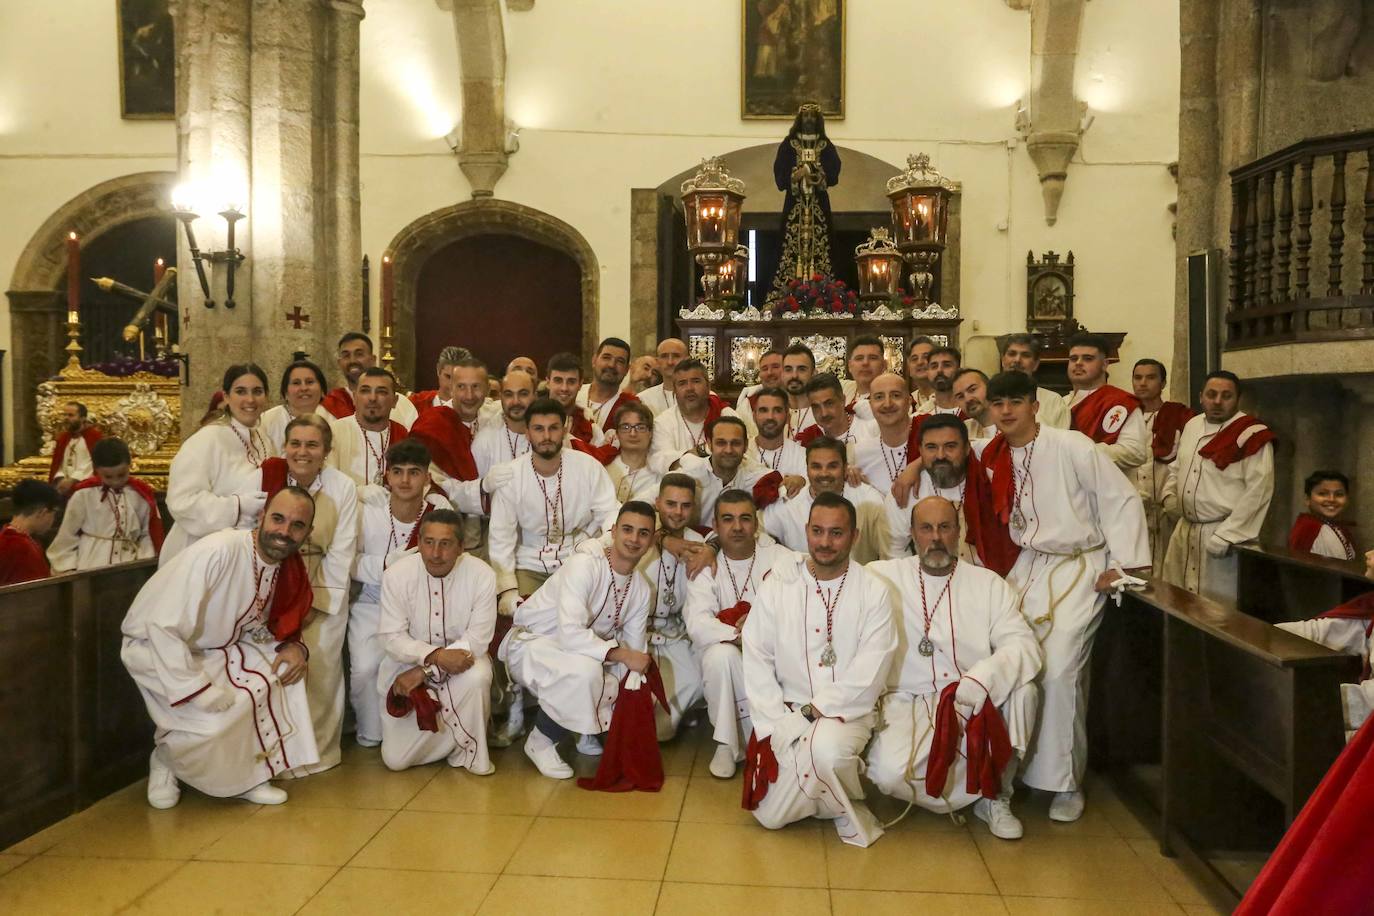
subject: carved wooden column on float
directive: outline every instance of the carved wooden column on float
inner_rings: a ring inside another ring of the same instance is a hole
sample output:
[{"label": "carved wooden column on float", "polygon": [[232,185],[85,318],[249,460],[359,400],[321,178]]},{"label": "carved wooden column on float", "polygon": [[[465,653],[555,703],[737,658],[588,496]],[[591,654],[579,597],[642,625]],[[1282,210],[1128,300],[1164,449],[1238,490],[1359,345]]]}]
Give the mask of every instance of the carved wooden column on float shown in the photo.
[{"label": "carved wooden column on float", "polygon": [[[209,296],[202,290],[185,232],[181,236],[179,289],[182,348],[190,357],[190,386],[184,394],[183,431],[190,432],[227,364],[252,359],[274,376],[300,349],[328,368],[338,334],[356,323],[361,250],[358,163],[359,28],[364,9],[358,0],[282,0],[268,5],[247,0],[176,0],[178,160],[184,198],[201,218],[194,225],[198,245],[210,253],[226,247],[227,225],[215,215],[229,203],[247,205],[233,241],[244,257],[232,272],[225,258],[205,264]],[[234,308],[228,308],[227,280],[234,274]]]}]

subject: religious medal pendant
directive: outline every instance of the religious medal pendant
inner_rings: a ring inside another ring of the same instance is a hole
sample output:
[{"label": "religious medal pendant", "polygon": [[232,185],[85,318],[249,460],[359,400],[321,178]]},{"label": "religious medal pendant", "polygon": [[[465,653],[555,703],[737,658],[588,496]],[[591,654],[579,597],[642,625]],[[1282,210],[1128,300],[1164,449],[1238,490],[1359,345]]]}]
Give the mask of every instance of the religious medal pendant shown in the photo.
[{"label": "religious medal pendant", "polygon": [[663,600],[664,605],[670,609],[675,608],[677,601],[674,589],[669,588],[665,590]]},{"label": "religious medal pendant", "polygon": [[247,629],[246,634],[251,641],[260,644],[271,642],[274,638],[268,626],[264,623],[259,623]]},{"label": "religious medal pendant", "polygon": [[1019,531],[1024,530],[1027,524],[1026,518],[1018,505],[1013,511],[1010,521],[1012,527]]},{"label": "religious medal pendant", "polygon": [[921,656],[929,658],[934,655],[934,647],[933,643],[928,636],[923,636],[918,646],[918,651]]},{"label": "religious medal pendant", "polygon": [[832,667],[836,664],[837,658],[832,644],[828,641],[820,657],[820,665],[823,667]]}]

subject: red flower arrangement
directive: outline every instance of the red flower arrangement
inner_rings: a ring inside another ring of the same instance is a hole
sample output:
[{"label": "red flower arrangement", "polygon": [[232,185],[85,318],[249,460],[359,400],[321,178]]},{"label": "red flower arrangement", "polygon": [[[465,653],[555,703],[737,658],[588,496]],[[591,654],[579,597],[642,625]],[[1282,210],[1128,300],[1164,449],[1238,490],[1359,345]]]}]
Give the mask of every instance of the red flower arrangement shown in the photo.
[{"label": "red flower arrangement", "polygon": [[785,287],[770,304],[770,309],[776,313],[809,313],[818,312],[835,315],[843,314],[858,315],[859,301],[857,294],[837,278],[814,274],[808,279],[795,279],[788,281]]}]

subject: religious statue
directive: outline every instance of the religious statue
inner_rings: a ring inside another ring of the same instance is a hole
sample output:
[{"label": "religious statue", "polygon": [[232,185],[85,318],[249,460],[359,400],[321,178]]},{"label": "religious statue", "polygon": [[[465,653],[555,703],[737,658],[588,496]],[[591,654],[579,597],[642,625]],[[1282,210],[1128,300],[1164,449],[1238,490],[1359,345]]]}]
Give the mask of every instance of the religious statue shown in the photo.
[{"label": "religious statue", "polygon": [[779,266],[773,281],[773,297],[781,294],[791,280],[831,275],[830,249],[832,222],[828,188],[838,182],[841,163],[836,149],[826,136],[822,112],[817,105],[808,103],[801,106],[790,130],[778,149],[774,164],[776,186],[785,193],[783,216],[784,243]]}]

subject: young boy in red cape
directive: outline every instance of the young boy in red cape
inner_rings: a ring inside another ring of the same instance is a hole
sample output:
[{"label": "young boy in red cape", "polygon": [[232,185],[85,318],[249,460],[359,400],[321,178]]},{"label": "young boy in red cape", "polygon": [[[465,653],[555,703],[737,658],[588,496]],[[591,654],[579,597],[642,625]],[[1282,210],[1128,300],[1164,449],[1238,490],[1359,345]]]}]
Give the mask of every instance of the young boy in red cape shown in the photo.
[{"label": "young boy in red cape", "polygon": [[59,531],[47,551],[54,572],[93,569],[155,557],[160,550],[164,532],[155,492],[146,482],[130,475],[131,453],[122,439],[110,437],[97,441],[91,450],[94,474],[76,485],[71,492]]},{"label": "young boy in red cape", "polygon": [[49,565],[38,539],[43,537],[52,529],[62,500],[54,486],[34,480],[22,480],[15,486],[12,496],[14,515],[9,523],[0,528],[0,586],[45,578],[50,575]]},{"label": "young boy in red cape", "polygon": [[1359,555],[1351,524],[1340,518],[1348,503],[1349,480],[1342,472],[1328,470],[1317,470],[1307,477],[1304,483],[1307,511],[1298,515],[1289,533],[1288,544],[1290,549],[1342,560],[1357,560]]}]

